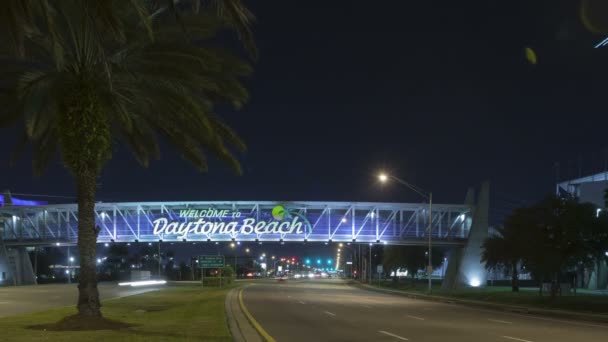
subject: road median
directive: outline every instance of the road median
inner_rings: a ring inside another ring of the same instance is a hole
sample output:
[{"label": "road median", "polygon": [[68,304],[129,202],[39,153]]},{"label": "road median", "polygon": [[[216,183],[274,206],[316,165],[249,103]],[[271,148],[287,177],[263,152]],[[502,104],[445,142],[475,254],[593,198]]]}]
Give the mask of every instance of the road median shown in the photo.
[{"label": "road median", "polygon": [[76,313],[74,306],[48,310],[27,314],[5,317],[0,320],[3,341],[67,341],[92,342],[107,341],[111,342],[128,341],[188,341],[199,340],[225,342],[233,340],[227,325],[224,303],[228,288],[202,288],[198,286],[180,286],[103,302],[102,312],[109,321],[124,323],[122,327],[108,326],[75,327],[65,324],[67,319]]},{"label": "road median", "polygon": [[270,342],[277,342],[261,325],[251,314],[244,303],[243,296],[243,292],[246,287],[254,285],[250,284],[243,287],[235,288],[228,293],[226,300],[226,310],[230,329],[234,339],[237,342],[259,342],[263,341]]}]

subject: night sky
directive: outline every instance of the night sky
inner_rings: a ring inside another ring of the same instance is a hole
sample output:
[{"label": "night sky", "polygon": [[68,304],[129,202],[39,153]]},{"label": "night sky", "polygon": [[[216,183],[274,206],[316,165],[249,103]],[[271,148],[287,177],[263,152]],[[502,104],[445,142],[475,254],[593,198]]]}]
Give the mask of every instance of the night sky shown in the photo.
[{"label": "night sky", "polygon": [[[246,81],[252,100],[240,111],[219,107],[218,112],[237,129],[249,145],[249,151],[241,157],[245,175],[238,177],[218,162],[211,163],[209,172],[202,175],[169,148],[163,148],[162,159],[143,170],[125,149],[118,144],[99,181],[98,199],[105,201],[237,200],[422,201],[417,195],[397,186],[380,187],[374,176],[381,168],[434,193],[436,202],[462,203],[467,189],[487,179],[492,183],[492,223],[497,223],[514,207],[532,202],[553,191],[556,177],[555,163],[560,162],[560,179],[579,175],[603,169],[607,154],[605,136],[608,119],[605,101],[608,47],[596,50],[593,46],[605,37],[588,34],[578,21],[576,5],[559,6],[557,1],[367,1],[248,1],[258,20],[254,28],[260,52],[253,76]],[[1,187],[17,193],[74,196],[71,180],[58,159],[42,178],[33,177],[27,157],[11,168],[5,156],[0,164]],[[18,134],[4,129],[0,153],[8,157]],[[523,48],[532,47],[538,55],[538,65],[527,64]],[[74,202],[70,197],[53,202]]]}]

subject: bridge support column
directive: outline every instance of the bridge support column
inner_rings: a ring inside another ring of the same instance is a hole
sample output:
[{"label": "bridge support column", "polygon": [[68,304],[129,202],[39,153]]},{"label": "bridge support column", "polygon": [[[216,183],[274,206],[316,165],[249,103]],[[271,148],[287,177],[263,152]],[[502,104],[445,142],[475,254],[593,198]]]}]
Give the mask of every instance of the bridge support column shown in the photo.
[{"label": "bridge support column", "polygon": [[29,285],[36,284],[36,278],[34,274],[31,262],[26,247],[18,247],[16,248],[6,249],[6,253],[0,253],[0,286],[15,285]]},{"label": "bridge support column", "polygon": [[[594,268],[590,276],[588,288],[592,290],[600,290],[607,289],[608,283],[608,266],[605,261],[601,261],[599,266],[594,264]],[[599,273],[598,271],[599,268]]]},{"label": "bridge support column", "polygon": [[[464,247],[457,247],[452,250],[449,257],[445,278],[442,284],[442,289],[450,290],[470,286],[486,286],[487,272],[485,268],[485,264],[481,262],[482,245],[484,241],[488,236],[489,212],[489,182],[482,182],[482,184],[478,199],[474,209],[471,227],[469,233],[467,242]],[[475,203],[474,198],[474,189],[469,189],[465,202],[465,204],[471,205]]]}]

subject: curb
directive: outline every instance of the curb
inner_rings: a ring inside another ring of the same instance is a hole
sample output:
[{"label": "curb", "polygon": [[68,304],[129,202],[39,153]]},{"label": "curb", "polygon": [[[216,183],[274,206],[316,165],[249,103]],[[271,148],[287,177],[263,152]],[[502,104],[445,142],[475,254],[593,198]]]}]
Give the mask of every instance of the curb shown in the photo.
[{"label": "curb", "polygon": [[240,288],[238,292],[238,299],[241,310],[245,315],[251,324],[263,338],[267,342],[277,342],[272,336],[267,333],[265,329],[261,326],[249,312],[245,305],[243,301],[243,288]]},{"label": "curb", "polygon": [[263,342],[261,337],[250,323],[240,308],[238,301],[238,293],[239,289],[236,288],[229,291],[226,296],[225,305],[225,310],[227,323],[234,342]]},{"label": "curb", "polygon": [[500,304],[477,301],[459,299],[450,297],[429,295],[389,289],[384,289],[364,284],[352,284],[355,286],[367,290],[403,296],[414,299],[428,300],[432,301],[441,302],[448,304],[459,304],[469,306],[481,307],[492,310],[523,314],[529,314],[541,316],[547,316],[555,318],[560,318],[604,323],[608,323],[608,315],[581,313],[569,311],[559,310],[543,309],[526,306],[520,306]]}]

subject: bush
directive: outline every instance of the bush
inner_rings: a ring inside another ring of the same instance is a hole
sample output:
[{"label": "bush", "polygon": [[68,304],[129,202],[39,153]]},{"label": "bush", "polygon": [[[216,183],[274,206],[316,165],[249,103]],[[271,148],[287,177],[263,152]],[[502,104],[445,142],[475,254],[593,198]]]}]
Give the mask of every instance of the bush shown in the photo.
[{"label": "bush", "polygon": [[219,278],[221,277],[205,277],[204,279],[203,286],[218,287],[221,285],[224,286],[231,284],[233,279],[232,277],[225,277]]}]

